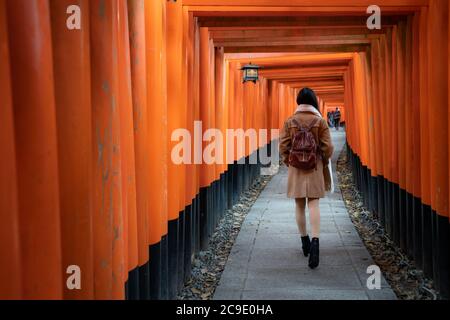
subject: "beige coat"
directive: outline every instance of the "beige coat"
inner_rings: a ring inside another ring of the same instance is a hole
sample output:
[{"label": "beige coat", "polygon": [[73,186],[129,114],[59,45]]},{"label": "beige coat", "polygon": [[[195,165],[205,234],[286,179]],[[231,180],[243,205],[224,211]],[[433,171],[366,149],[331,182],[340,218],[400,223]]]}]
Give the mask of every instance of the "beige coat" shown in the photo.
[{"label": "beige coat", "polygon": [[[330,189],[331,181],[328,169],[329,160],[333,153],[334,148],[332,144],[330,132],[327,121],[312,112],[303,112],[297,112],[286,121],[280,135],[280,154],[285,164],[289,167],[288,172],[288,187],[287,196],[290,198],[309,198],[313,199],[325,197],[325,193]],[[316,170],[308,171],[304,171],[288,165],[288,161],[293,137],[297,129],[296,125],[291,121],[294,117],[300,125],[307,126],[311,124],[314,119],[320,119],[311,130],[319,146],[319,158]]]}]

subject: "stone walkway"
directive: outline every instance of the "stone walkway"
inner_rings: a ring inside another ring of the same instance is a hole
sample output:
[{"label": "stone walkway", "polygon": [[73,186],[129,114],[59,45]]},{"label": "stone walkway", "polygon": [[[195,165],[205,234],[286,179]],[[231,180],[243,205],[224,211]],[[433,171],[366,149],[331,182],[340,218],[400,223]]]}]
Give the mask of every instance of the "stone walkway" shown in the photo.
[{"label": "stone walkway", "polygon": [[[301,242],[295,221],[294,201],[286,198],[287,171],[284,167],[270,182],[252,208],[245,221],[234,245],[214,296],[214,300],[297,300],[342,299],[362,300],[373,299],[397,299],[383,277],[381,281],[381,289],[369,290],[366,285],[367,279],[370,275],[366,273],[367,267],[374,264],[370,255],[362,242],[347,213],[339,188],[320,203],[321,213],[320,266],[313,271],[307,266],[308,258],[304,257],[301,251]],[[336,150],[333,159],[333,168],[335,173],[336,161],[345,143],[345,132],[332,132],[333,140]]]}]

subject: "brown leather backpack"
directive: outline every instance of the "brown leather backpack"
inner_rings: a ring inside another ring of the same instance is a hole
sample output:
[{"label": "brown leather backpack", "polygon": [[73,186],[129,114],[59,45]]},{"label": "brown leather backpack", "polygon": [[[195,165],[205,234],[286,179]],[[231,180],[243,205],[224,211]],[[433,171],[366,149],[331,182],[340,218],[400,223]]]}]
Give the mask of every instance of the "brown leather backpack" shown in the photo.
[{"label": "brown leather backpack", "polygon": [[302,170],[311,170],[316,169],[317,165],[318,151],[318,145],[313,134],[311,130],[315,125],[317,123],[318,119],[313,120],[309,126],[305,127],[300,125],[296,119],[293,119],[294,124],[299,128],[295,133],[293,138],[292,145],[289,157],[289,165]]}]

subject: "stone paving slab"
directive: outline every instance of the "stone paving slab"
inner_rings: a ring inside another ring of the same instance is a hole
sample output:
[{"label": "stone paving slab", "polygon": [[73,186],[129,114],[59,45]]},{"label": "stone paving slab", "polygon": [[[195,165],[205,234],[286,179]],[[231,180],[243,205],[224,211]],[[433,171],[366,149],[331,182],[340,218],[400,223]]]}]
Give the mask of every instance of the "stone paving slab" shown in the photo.
[{"label": "stone paving slab", "polygon": [[[334,193],[321,200],[320,206],[321,210],[320,266],[312,271],[307,265],[308,259],[302,255],[300,238],[295,221],[295,205],[292,200],[286,198],[287,170],[284,168],[272,179],[249,212],[233,247],[214,296],[214,300],[386,300],[397,299],[383,276],[381,280],[381,289],[369,290],[366,285],[368,276],[367,267],[374,264],[373,260],[365,247],[348,215],[338,186]],[[332,136],[336,151],[332,159],[335,172],[337,158],[344,145],[345,134],[332,132]]]}]

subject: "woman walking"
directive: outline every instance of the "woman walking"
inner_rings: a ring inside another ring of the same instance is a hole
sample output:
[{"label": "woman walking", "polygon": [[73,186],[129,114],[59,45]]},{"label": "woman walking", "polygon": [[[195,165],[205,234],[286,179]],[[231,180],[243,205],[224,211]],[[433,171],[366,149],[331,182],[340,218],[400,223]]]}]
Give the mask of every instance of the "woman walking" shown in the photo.
[{"label": "woman walking", "polygon": [[[320,218],[319,199],[324,198],[326,191],[331,190],[331,179],[328,167],[334,148],[332,144],[329,127],[326,120],[322,116],[318,108],[318,102],[314,91],[308,88],[304,88],[299,93],[297,99],[298,107],[294,115],[289,118],[285,123],[280,136],[280,154],[284,162],[288,167],[288,187],[287,196],[296,200],[296,219],[301,238],[304,256],[309,256],[309,267],[313,269],[319,265],[319,252]],[[305,211],[307,204],[309,209],[312,241],[307,231]]]}]

